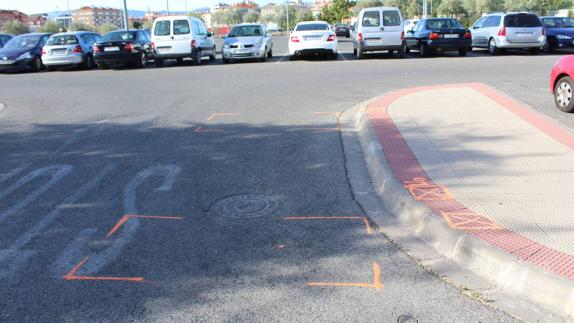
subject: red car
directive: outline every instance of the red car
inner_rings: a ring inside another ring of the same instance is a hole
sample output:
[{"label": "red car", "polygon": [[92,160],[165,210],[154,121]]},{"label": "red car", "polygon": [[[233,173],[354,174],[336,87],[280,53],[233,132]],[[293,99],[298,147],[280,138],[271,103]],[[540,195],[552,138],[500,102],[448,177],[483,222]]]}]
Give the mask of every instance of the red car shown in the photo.
[{"label": "red car", "polygon": [[554,93],[555,103],[557,108],[565,112],[574,112],[574,102],[573,98],[574,80],[573,82],[574,74],[574,55],[569,55],[558,60],[554,66],[551,73],[550,83],[551,89]]}]

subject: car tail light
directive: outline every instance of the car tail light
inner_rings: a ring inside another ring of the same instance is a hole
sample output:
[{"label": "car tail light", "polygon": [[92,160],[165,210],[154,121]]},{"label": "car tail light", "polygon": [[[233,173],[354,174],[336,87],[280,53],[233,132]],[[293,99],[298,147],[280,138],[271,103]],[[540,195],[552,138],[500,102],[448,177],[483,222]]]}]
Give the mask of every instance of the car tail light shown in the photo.
[{"label": "car tail light", "polygon": [[72,53],[82,53],[83,51],[80,45],[77,45],[72,51]]},{"label": "car tail light", "polygon": [[541,35],[544,36],[545,36],[545,30],[546,29],[542,28]]},{"label": "car tail light", "polygon": [[191,43],[191,48],[196,48],[196,40],[192,40]]},{"label": "car tail light", "polygon": [[95,43],[92,48],[92,49],[94,53],[98,53],[102,51],[100,49]]},{"label": "car tail light", "polygon": [[42,55],[46,55],[47,53],[46,49],[43,47],[42,50],[41,54],[42,52]]},{"label": "car tail light", "polygon": [[152,42],[150,44],[151,49],[154,49],[155,51],[155,44],[156,43]]},{"label": "car tail light", "polygon": [[504,26],[499,30],[498,35],[499,36],[506,36],[506,26]]},{"label": "car tail light", "polygon": [[401,32],[401,40],[405,40],[405,36],[404,32]]},{"label": "car tail light", "polygon": [[127,43],[126,45],[125,43],[123,50],[126,51],[130,51],[130,52],[134,50],[134,47],[132,43]]},{"label": "car tail light", "polygon": [[469,32],[465,32],[463,37],[466,39],[468,39],[472,37],[471,33]]},{"label": "car tail light", "polygon": [[291,42],[300,42],[299,38],[296,36],[291,36],[290,39]]},{"label": "car tail light", "polygon": [[357,41],[360,42],[364,41],[363,40],[363,35],[362,33],[358,33],[357,37]]},{"label": "car tail light", "polygon": [[440,38],[440,35],[437,33],[434,32],[430,34],[429,38],[432,40],[436,40]]},{"label": "car tail light", "polygon": [[336,37],[336,36],[332,34],[333,35],[329,35],[327,39],[327,41],[335,41]]}]

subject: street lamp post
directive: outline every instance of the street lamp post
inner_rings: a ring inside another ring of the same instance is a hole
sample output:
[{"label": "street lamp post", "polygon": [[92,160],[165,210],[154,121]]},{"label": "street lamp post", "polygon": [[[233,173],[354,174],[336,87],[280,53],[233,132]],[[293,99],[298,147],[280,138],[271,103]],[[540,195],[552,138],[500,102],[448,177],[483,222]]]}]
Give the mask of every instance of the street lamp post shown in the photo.
[{"label": "street lamp post", "polygon": [[124,5],[123,9],[124,17],[124,27],[126,31],[129,29],[128,11],[127,6],[127,0],[123,0],[123,5]]},{"label": "street lamp post", "polygon": [[169,0],[166,0],[167,15],[170,15],[169,2]]},{"label": "street lamp post", "polygon": [[428,0],[423,0],[423,8],[422,19],[427,18],[428,8]]},{"label": "street lamp post", "polygon": [[286,4],[286,19],[287,27],[286,25],[287,29],[287,34],[288,36],[290,32],[289,15],[289,1],[287,1]]}]

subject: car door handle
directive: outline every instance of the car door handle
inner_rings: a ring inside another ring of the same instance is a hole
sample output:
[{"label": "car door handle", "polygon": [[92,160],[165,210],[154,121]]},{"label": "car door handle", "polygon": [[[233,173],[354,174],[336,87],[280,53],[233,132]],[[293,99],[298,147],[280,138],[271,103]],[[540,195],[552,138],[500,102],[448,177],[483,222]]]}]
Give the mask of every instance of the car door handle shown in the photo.
[{"label": "car door handle", "polygon": [[169,37],[173,40],[174,38],[174,36]]},{"label": "car door handle", "polygon": [[381,26],[380,31],[384,31],[385,29],[386,28],[382,27]]}]

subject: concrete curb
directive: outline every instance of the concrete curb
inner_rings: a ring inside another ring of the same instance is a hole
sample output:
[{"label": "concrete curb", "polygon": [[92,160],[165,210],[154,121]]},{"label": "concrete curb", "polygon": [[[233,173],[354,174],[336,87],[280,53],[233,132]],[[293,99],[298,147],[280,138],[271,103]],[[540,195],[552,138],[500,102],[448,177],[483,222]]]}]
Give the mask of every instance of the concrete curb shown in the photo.
[{"label": "concrete curb", "polygon": [[[442,217],[412,197],[396,179],[377,137],[372,128],[366,112],[367,101],[345,112],[340,120],[343,129],[350,129],[353,136],[343,135],[345,154],[348,160],[354,159],[354,165],[348,164],[351,182],[356,198],[374,222],[392,239],[402,244],[401,240],[407,242],[405,230],[399,226],[406,226],[412,240],[412,234],[432,247],[440,256],[415,242],[405,249],[410,254],[414,251],[414,256],[440,274],[446,274],[451,281],[460,286],[469,286],[482,291],[491,299],[496,298],[497,305],[513,315],[529,321],[566,321],[574,319],[574,282],[519,260],[513,256],[462,231],[451,228]],[[357,171],[352,168],[366,166],[371,182],[360,181],[353,178]],[[370,190],[383,202],[384,208],[373,206],[373,201],[366,200]],[[357,165],[357,154],[363,155],[363,166]],[[559,318],[550,312],[569,318]],[[468,271],[477,275],[472,278]]]}]

